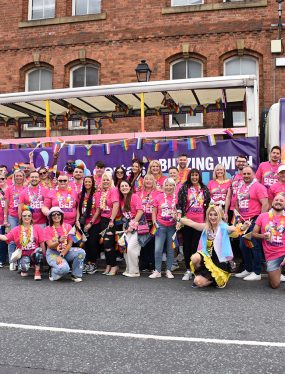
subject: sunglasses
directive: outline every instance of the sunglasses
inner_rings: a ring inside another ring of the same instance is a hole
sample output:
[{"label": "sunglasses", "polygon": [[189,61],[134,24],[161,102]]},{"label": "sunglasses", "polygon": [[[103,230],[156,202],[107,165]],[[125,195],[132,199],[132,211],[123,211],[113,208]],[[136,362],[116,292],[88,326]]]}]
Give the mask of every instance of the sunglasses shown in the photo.
[{"label": "sunglasses", "polygon": [[23,214],[22,216],[23,218],[28,217],[32,217],[32,215],[30,214]]},{"label": "sunglasses", "polygon": [[46,170],[45,172],[40,172],[39,175],[46,175],[47,174]]},{"label": "sunglasses", "polygon": [[61,216],[61,213],[60,213],[54,212],[56,213],[52,213],[52,217]]},{"label": "sunglasses", "polygon": [[62,183],[65,182],[63,183],[68,182],[67,178],[66,180],[58,180],[59,183]]}]

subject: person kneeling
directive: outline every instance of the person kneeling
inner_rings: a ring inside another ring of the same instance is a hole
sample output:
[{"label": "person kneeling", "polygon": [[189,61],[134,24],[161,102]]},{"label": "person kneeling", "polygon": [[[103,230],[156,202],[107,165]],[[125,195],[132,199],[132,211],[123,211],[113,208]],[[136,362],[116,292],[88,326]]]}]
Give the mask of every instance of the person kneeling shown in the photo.
[{"label": "person kneeling", "polygon": [[69,234],[71,229],[71,225],[63,223],[64,213],[59,207],[52,207],[49,212],[48,217],[49,225],[45,229],[45,235],[47,247],[46,257],[48,263],[51,268],[49,277],[50,281],[54,281],[58,280],[70,272],[70,268],[69,263],[71,263],[71,279],[75,282],[82,282],[82,277],[83,267],[85,256],[85,252],[82,248],[72,247],[72,240]]},{"label": "person kneeling", "polygon": [[233,257],[232,250],[229,237],[229,233],[235,231],[235,227],[229,226],[224,222],[222,220],[220,209],[216,206],[210,205],[206,212],[205,223],[198,223],[186,218],[181,218],[180,222],[184,225],[192,227],[197,230],[202,231],[202,234],[199,243],[197,252],[191,257],[190,267],[195,276],[193,284],[193,287],[206,287],[211,285],[215,285],[219,288],[224,288],[229,280],[230,274],[230,266],[229,261],[231,261]]}]

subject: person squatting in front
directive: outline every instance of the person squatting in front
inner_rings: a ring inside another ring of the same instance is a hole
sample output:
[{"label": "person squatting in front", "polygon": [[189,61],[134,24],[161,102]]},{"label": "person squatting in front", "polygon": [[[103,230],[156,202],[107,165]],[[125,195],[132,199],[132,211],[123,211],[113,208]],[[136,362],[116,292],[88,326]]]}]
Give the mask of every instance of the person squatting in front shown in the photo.
[{"label": "person squatting in front", "polygon": [[46,256],[48,264],[51,267],[49,277],[49,281],[56,281],[69,273],[71,263],[71,279],[75,282],[82,282],[82,277],[83,267],[85,256],[85,251],[79,247],[72,247],[72,239],[69,234],[72,225],[64,223],[64,214],[60,207],[52,207],[49,212],[48,217],[48,225],[45,229],[45,238],[47,246]]},{"label": "person squatting in front", "polygon": [[194,287],[206,287],[211,285],[215,285],[219,288],[224,288],[227,284],[230,277],[230,265],[229,261],[233,260],[233,255],[229,235],[229,234],[237,229],[233,226],[228,226],[222,219],[222,212],[220,208],[214,205],[210,205],[206,212],[205,223],[198,223],[188,218],[184,217],[180,219],[181,223],[186,226],[192,227],[199,231],[202,231],[201,237],[199,241],[197,252],[191,256],[190,267],[195,276],[193,284]]}]

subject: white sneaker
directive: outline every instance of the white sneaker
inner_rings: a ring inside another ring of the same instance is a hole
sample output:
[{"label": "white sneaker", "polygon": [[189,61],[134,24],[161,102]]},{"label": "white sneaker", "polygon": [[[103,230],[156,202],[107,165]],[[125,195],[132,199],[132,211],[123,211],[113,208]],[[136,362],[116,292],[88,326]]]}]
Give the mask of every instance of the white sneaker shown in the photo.
[{"label": "white sneaker", "polygon": [[173,279],[174,277],[170,270],[167,270],[165,276],[169,279]]},{"label": "white sneaker", "polygon": [[257,275],[257,274],[253,272],[251,273],[247,276],[244,278],[243,279],[243,280],[250,281],[254,281],[261,280],[261,274]]},{"label": "white sneaker", "polygon": [[140,277],[140,273],[125,273],[124,275],[128,277]]},{"label": "white sneaker", "polygon": [[159,272],[156,270],[154,271],[153,272],[149,277],[149,278],[153,279],[157,278],[161,278],[161,272]]},{"label": "white sneaker", "polygon": [[239,278],[243,278],[251,274],[251,273],[245,270],[243,272],[235,274],[235,277]]},{"label": "white sneaker", "polygon": [[187,270],[184,274],[183,278],[181,279],[184,281],[190,281],[188,280],[192,279],[192,275],[191,271]]},{"label": "white sneaker", "polygon": [[281,274],[280,279],[281,282],[285,282],[285,275]]},{"label": "white sneaker", "polygon": [[177,264],[173,264],[171,268],[171,272],[172,272],[179,269],[179,265]]},{"label": "white sneaker", "polygon": [[16,264],[14,263],[10,263],[9,267],[10,271],[16,271]]}]

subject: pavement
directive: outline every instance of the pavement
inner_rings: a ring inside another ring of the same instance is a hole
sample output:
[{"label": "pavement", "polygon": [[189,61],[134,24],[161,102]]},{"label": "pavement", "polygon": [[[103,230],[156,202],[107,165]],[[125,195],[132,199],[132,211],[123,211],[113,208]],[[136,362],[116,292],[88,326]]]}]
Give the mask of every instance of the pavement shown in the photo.
[{"label": "pavement", "polygon": [[[45,274],[41,282],[35,282],[31,276],[23,279],[16,273],[5,268],[0,270],[0,374],[100,373],[223,373],[285,373],[285,329],[285,282],[275,291],[268,287],[266,277],[256,282],[247,282],[233,277],[226,289],[219,289],[212,287],[203,290],[191,288],[191,282],[181,281],[182,272],[172,280],[165,278],[150,280],[145,273],[139,278],[126,278],[120,275],[113,277],[105,276],[99,273],[84,276],[84,282],[75,284],[68,278],[55,282],[50,282]],[[43,331],[35,330],[39,326],[45,327]],[[18,325],[29,325],[29,330]],[[275,344],[279,342],[284,343],[280,348]],[[140,334],[127,336],[123,333]],[[193,337],[194,341],[182,340]],[[111,331],[110,335],[101,335]],[[206,339],[218,339],[211,342]],[[177,341],[171,339],[178,336]]]}]

